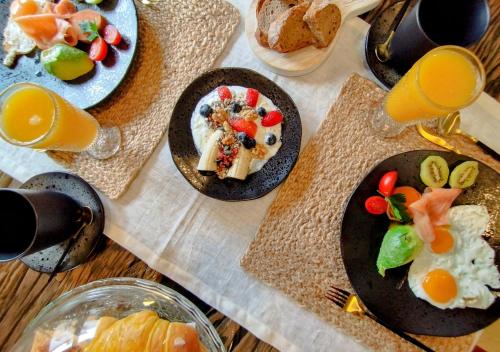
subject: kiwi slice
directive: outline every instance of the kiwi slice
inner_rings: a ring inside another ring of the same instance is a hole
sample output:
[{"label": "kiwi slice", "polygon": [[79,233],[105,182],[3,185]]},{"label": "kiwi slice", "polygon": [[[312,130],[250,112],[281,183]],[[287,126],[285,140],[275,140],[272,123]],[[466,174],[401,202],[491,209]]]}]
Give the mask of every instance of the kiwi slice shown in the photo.
[{"label": "kiwi slice", "polygon": [[474,161],[467,161],[460,164],[454,168],[450,175],[449,182],[450,187],[455,188],[461,188],[461,189],[469,187],[473,185],[479,173],[478,162]]},{"label": "kiwi slice", "polygon": [[449,170],[448,165],[445,159],[439,156],[431,155],[426,158],[420,165],[420,177],[423,183],[428,186],[434,188],[438,188],[442,187],[447,183],[449,174]]}]

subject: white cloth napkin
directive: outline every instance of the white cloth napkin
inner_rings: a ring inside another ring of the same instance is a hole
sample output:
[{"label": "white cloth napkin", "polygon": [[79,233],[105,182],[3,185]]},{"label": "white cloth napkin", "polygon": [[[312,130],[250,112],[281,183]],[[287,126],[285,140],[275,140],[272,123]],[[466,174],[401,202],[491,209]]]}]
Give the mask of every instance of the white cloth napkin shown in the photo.
[{"label": "white cloth napkin", "polygon": [[477,138],[490,148],[500,154],[500,103],[486,93],[482,93],[476,102],[470,106],[460,111],[461,117],[461,129],[464,131]]},{"label": "white cloth napkin", "polygon": [[[102,196],[107,216],[105,234],[136,255],[156,270],[170,277],[212,306],[242,325],[261,339],[284,351],[363,351],[367,349],[304,309],[281,293],[265,285],[242,270],[239,265],[240,258],[253,238],[268,208],[275,196],[275,191],[260,199],[246,202],[230,203],[211,199],[198,193],[186,182],[173,163],[166,136],[124,196],[114,202]],[[266,70],[253,56],[244,37],[244,20],[249,2],[245,0],[232,0],[233,4],[240,10],[242,20],[236,33],[219,62],[219,66],[234,66],[254,69],[274,81],[292,96],[300,112],[303,126],[303,146],[317,128],[347,77],[355,72],[374,80],[364,62],[364,40],[369,25],[357,18],[347,21],[342,29],[332,55],[320,68],[308,75],[296,78],[280,77]],[[0,142],[0,169],[22,182],[39,173],[62,169],[44,154],[16,147]]]}]

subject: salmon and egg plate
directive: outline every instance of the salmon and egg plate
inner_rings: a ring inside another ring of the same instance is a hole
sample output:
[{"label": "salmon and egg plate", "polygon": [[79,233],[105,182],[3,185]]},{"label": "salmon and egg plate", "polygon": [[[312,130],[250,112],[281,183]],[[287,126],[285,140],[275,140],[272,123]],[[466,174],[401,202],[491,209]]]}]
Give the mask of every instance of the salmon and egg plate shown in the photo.
[{"label": "salmon and egg plate", "polygon": [[[96,10],[89,8],[78,10],[73,0],[13,0],[10,4],[8,21],[3,33],[3,47],[5,54],[3,64],[10,67],[14,65],[17,56],[27,54],[37,48],[42,50],[42,64],[45,57],[54,57],[61,52],[60,61],[69,61],[63,57],[76,57],[84,55],[90,62],[101,61],[108,55],[108,45],[118,45],[121,40],[121,36],[117,29],[111,24],[107,23],[106,19]],[[80,42],[91,45],[87,53],[75,47]],[[64,80],[68,80],[63,76],[55,75]],[[52,49],[57,48],[57,54]],[[49,73],[55,74],[48,68]],[[103,1],[101,0],[87,0],[91,1]]]},{"label": "salmon and egg plate", "polygon": [[[367,198],[365,204],[366,211],[373,215],[386,215],[392,221],[382,241],[376,264],[379,273],[383,278],[388,270],[411,263],[407,276],[409,287],[415,296],[441,309],[466,308],[488,309],[500,295],[500,273],[495,261],[495,250],[488,241],[495,237],[498,212],[495,202],[486,202],[490,209],[484,204],[474,204],[475,201],[462,205],[454,205],[455,201],[463,192],[474,193],[479,191],[471,188],[475,184],[479,172],[479,165],[477,161],[469,160],[456,165],[451,173],[446,160],[440,156],[430,155],[422,162],[420,168],[420,179],[426,187],[423,193],[408,185],[398,185],[398,170],[392,170],[385,173],[379,181],[378,195]],[[496,197],[488,194],[487,198]]]}]

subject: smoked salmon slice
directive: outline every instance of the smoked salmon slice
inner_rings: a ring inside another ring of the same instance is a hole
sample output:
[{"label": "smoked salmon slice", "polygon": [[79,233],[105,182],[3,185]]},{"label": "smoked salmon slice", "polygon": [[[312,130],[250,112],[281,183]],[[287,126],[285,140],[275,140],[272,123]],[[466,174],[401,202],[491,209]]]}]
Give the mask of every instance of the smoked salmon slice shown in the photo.
[{"label": "smoked salmon slice", "polygon": [[424,242],[432,242],[435,238],[434,227],[448,224],[447,214],[450,207],[461,192],[461,190],[453,188],[451,189],[438,188],[434,189],[428,188],[423,194],[421,199],[411,204],[409,207],[413,213],[413,219],[417,233]]},{"label": "smoked salmon slice", "polygon": [[59,43],[67,44],[74,47],[78,41],[77,33],[70,23],[54,14],[43,13],[32,15],[22,16],[15,18],[16,23],[21,27],[25,34],[35,41],[36,45],[42,50],[47,49]]},{"label": "smoked salmon slice", "polygon": [[53,9],[53,13],[54,13],[61,16],[68,17],[73,14],[77,12],[77,8],[71,0],[62,0],[55,4],[55,5]]},{"label": "smoked salmon slice", "polygon": [[33,0],[15,0],[11,3],[10,8],[10,14],[12,18],[14,18],[22,16],[31,15],[39,13],[41,10],[37,2]]}]

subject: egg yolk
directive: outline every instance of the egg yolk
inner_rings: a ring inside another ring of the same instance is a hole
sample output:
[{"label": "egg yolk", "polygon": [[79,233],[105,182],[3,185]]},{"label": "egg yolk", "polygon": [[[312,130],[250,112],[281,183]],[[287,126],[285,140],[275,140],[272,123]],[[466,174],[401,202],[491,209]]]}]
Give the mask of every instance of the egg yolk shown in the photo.
[{"label": "egg yolk", "polygon": [[449,251],[453,248],[454,241],[452,236],[446,227],[435,227],[434,230],[435,237],[434,241],[432,241],[430,245],[433,252],[439,254],[445,253]]},{"label": "egg yolk", "polygon": [[424,290],[431,300],[440,303],[447,303],[457,295],[457,286],[454,278],[448,271],[441,269],[434,269],[427,274],[423,281],[422,285]]}]

